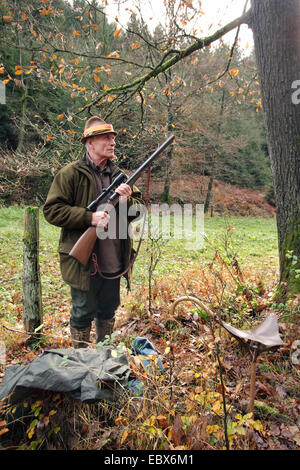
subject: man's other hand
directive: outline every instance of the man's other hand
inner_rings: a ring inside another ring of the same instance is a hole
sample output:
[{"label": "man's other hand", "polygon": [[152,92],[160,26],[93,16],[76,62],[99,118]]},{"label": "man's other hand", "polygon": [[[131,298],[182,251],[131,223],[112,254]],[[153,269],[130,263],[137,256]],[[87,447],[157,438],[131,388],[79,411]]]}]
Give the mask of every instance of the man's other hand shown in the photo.
[{"label": "man's other hand", "polygon": [[92,214],[92,223],[91,221],[92,226],[98,226],[107,227],[110,218],[109,214],[103,211],[97,211]]}]

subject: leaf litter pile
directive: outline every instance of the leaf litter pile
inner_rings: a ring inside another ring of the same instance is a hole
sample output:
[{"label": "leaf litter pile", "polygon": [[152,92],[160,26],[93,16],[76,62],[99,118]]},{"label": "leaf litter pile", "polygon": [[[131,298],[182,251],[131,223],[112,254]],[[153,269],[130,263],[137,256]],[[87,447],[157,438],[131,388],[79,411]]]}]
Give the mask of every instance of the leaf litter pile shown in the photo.
[{"label": "leaf litter pile", "polygon": [[[0,435],[2,449],[117,449],[186,450],[209,449],[293,450],[300,448],[299,352],[295,347],[299,334],[297,319],[299,312],[299,297],[294,298],[286,305],[276,305],[271,301],[277,269],[271,266],[262,273],[252,267],[241,268],[236,257],[228,258],[216,250],[212,261],[201,264],[195,262],[166,274],[159,273],[147,280],[147,272],[140,276],[128,294],[122,286],[123,301],[117,313],[114,333],[102,343],[127,353],[131,372],[143,385],[143,396],[128,395],[116,403],[82,403],[60,393],[40,391],[16,406],[6,407],[1,402]],[[70,299],[68,290],[61,280],[57,255],[41,261],[41,272],[43,283],[43,327],[35,344],[28,342],[29,336],[22,332],[22,292],[20,283],[15,283],[1,305],[6,314],[3,319],[0,340],[6,345],[6,366],[17,364],[28,365],[46,349],[71,347],[69,328]],[[251,358],[238,342],[223,329],[201,309],[191,302],[180,303],[171,315],[171,307],[174,301],[184,295],[191,295],[200,299],[221,319],[238,328],[250,329],[258,325],[270,313],[277,314],[283,346],[272,352],[262,353],[259,357],[256,370],[254,417],[249,411],[250,375]],[[146,337],[155,348],[163,365],[163,374],[157,365],[157,356],[150,356],[151,370],[145,368],[142,358],[131,354],[131,343],[136,336]],[[19,271],[18,262],[10,263],[5,280],[15,279]],[[90,347],[95,349],[95,333],[92,329]],[[4,374],[4,366],[0,367],[0,381]],[[149,286],[151,286],[151,303],[149,303]]]}]

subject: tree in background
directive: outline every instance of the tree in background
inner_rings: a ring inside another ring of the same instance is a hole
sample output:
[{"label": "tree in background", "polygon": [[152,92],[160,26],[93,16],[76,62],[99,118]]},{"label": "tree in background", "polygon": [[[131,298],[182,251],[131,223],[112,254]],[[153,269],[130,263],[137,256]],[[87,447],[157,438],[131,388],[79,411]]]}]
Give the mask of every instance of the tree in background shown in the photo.
[{"label": "tree in background", "polygon": [[278,241],[280,262],[280,284],[277,294],[278,298],[285,298],[289,292],[296,294],[300,294],[300,144],[300,105],[293,102],[292,97],[292,84],[300,78],[300,8],[298,0],[251,0],[251,26],[253,31],[255,46],[255,50],[261,86],[269,149],[271,161],[277,212]]}]

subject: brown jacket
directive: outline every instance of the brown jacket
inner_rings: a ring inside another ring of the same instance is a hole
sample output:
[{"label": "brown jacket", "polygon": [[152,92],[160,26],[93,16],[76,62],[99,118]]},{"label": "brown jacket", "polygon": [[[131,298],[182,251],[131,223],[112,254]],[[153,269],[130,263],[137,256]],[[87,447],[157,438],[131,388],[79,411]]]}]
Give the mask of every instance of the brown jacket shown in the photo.
[{"label": "brown jacket", "polygon": [[[88,291],[90,283],[90,275],[91,267],[89,264],[85,267],[68,254],[76,242],[82,234],[91,224],[92,212],[86,210],[86,207],[98,196],[93,172],[87,163],[85,156],[82,160],[70,163],[60,170],[55,177],[49,191],[43,210],[45,218],[49,223],[62,228],[59,243],[60,264],[62,276],[65,282],[71,286],[81,290]],[[124,269],[127,267],[134,254],[132,239],[128,236],[126,240],[121,240],[122,244],[122,264]],[[132,187],[133,191],[128,206],[136,203],[142,205],[141,193],[136,187]],[[112,181],[121,170],[110,161],[108,161],[111,171]],[[130,278],[130,270],[126,277],[129,284]],[[131,221],[129,217],[128,224]]]}]

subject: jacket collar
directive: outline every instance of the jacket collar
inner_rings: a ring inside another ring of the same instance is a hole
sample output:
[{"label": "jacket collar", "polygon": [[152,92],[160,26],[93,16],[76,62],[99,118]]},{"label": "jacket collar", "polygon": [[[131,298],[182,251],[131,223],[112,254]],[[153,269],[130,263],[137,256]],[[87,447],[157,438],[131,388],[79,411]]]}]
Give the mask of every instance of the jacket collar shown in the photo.
[{"label": "jacket collar", "polygon": [[[87,154],[85,154],[83,158],[77,162],[77,167],[81,169],[83,169],[89,172],[90,173],[93,171],[101,171],[99,167],[89,158]],[[108,160],[105,167],[103,171],[111,174],[113,178],[120,171],[116,165],[110,160]]]}]

